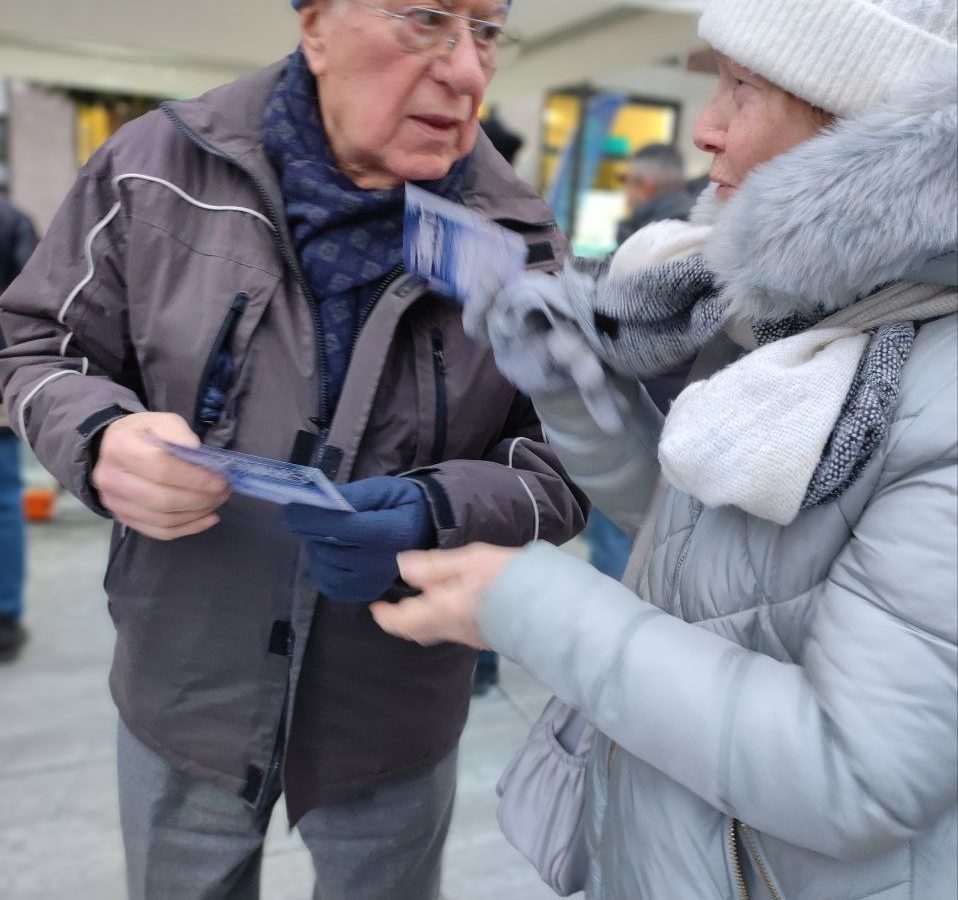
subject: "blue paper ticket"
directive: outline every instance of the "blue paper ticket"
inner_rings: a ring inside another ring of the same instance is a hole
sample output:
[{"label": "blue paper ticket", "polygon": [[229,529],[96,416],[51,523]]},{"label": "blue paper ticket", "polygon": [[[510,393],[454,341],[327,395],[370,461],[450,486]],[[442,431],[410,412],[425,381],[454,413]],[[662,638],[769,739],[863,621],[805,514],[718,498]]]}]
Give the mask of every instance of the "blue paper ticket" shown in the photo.
[{"label": "blue paper ticket", "polygon": [[235,493],[281,505],[294,503],[350,512],[355,511],[333,484],[319,469],[202,445],[192,448],[155,438],[157,443],[176,457],[222,476]]},{"label": "blue paper ticket", "polygon": [[520,236],[459,205],[407,183],[404,228],[404,262],[407,272],[426,277],[433,289],[466,305],[472,296],[483,296],[506,285],[524,270],[528,253],[527,245]]}]

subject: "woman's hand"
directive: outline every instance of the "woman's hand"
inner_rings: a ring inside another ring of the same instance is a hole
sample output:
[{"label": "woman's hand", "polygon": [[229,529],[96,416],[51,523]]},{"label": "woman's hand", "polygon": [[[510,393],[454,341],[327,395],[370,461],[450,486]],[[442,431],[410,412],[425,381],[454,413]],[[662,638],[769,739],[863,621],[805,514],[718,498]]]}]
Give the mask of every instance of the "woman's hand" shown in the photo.
[{"label": "woman's hand", "polygon": [[507,565],[521,551],[482,544],[473,544],[460,549],[445,551],[410,552],[399,555],[400,574],[407,584],[422,591],[420,595],[395,604],[381,602],[371,605],[372,617],[386,633],[427,646],[449,641],[480,649],[487,649],[477,625],[477,613],[484,594]]}]

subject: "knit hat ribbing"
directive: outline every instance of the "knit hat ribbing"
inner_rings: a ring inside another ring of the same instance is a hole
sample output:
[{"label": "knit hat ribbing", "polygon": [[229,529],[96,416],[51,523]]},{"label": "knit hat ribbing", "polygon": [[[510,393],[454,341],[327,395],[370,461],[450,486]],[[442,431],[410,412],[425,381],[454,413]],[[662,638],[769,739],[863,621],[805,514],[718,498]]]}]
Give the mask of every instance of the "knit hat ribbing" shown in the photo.
[{"label": "knit hat ribbing", "polygon": [[843,117],[869,107],[882,99],[890,89],[937,57],[954,60],[958,49],[958,4],[953,0],[707,0],[699,25],[699,35],[716,50],[812,104]]},{"label": "knit hat ribbing", "polygon": [[[308,0],[291,0],[292,5],[295,10],[299,10]],[[513,0],[507,0],[507,6],[511,8]]]}]

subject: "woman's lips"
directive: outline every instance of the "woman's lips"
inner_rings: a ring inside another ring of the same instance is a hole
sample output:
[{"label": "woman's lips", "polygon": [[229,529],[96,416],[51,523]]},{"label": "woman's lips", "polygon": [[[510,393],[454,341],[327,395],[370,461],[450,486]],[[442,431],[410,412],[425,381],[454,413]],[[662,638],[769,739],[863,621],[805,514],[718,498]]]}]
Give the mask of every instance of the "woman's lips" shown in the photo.
[{"label": "woman's lips", "polygon": [[730,184],[718,181],[716,191],[716,197],[721,200],[729,199],[735,191],[736,187]]}]

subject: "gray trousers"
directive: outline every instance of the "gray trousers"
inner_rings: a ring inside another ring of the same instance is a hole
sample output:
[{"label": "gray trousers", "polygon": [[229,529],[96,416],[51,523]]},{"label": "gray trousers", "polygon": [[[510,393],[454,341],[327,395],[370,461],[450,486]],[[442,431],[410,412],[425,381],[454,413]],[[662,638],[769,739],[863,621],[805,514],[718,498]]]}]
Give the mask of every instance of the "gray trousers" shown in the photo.
[{"label": "gray trousers", "polygon": [[[257,900],[264,839],[272,809],[257,812],[231,792],[176,772],[153,751],[145,746],[120,722],[118,729],[118,773],[121,823],[126,857],[129,900]],[[316,877],[312,900],[438,900],[442,849],[449,827],[455,794],[456,752],[452,753],[425,776],[380,788],[372,796],[347,804],[315,808],[296,826],[313,859]]]}]

